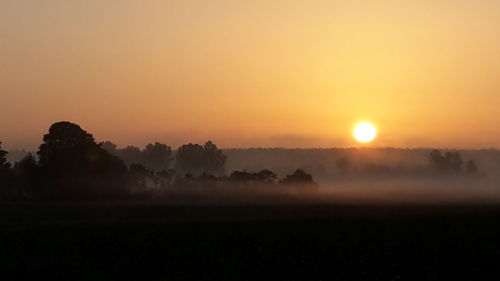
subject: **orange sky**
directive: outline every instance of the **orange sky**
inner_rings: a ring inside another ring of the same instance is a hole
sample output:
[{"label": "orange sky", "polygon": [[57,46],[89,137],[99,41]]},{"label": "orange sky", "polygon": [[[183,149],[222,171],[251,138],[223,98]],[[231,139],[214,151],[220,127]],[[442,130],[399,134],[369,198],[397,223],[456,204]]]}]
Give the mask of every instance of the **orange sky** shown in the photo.
[{"label": "orange sky", "polygon": [[500,137],[500,3],[492,0],[416,1],[260,1],[194,1],[26,0],[5,0],[0,2],[0,139],[7,148],[35,148],[50,124],[60,120],[74,121],[95,135],[97,140],[109,139],[121,145],[129,144],[142,145],[150,141],[160,141],[176,146],[185,142],[211,139],[224,147],[274,146],[289,147],[324,147],[357,145],[350,135],[355,122],[370,121],[379,127],[379,137],[371,146],[422,147],[499,147]]}]

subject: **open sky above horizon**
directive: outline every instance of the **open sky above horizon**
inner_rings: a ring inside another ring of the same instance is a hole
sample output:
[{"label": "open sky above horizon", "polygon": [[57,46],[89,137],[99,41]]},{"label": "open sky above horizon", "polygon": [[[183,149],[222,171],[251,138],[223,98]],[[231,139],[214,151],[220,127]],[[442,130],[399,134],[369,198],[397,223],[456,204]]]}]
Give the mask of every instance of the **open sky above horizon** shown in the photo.
[{"label": "open sky above horizon", "polygon": [[45,0],[2,0],[0,4],[0,139],[7,148],[35,148],[41,142],[42,136],[53,122],[64,120],[75,122],[93,134],[98,141],[110,140],[121,146],[129,144],[141,146],[154,140],[175,146],[188,142],[201,142],[210,139],[222,147],[328,147],[357,145],[351,134],[353,126],[360,121],[372,122],[379,129],[379,137],[369,146],[472,148],[500,147],[500,2],[491,0],[456,0],[306,1],[290,0],[262,1],[181,0],[177,1]]}]

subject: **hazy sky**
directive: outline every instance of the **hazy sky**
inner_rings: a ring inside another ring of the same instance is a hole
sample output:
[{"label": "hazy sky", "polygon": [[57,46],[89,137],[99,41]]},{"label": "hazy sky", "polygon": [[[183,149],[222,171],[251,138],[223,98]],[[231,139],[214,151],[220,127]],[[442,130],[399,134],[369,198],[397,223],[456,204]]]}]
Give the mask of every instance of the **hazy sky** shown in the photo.
[{"label": "hazy sky", "polygon": [[161,141],[176,146],[182,142],[212,140],[224,147],[272,146],[295,147],[356,146],[351,136],[352,125],[361,120],[374,122],[379,130],[379,137],[371,146],[500,147],[500,4],[499,0],[331,1],[259,1],[189,1],[30,0],[0,0],[0,138],[8,148],[37,146],[51,123],[61,120],[75,121],[99,140],[109,139],[121,145],[129,144],[142,145],[149,141]]}]

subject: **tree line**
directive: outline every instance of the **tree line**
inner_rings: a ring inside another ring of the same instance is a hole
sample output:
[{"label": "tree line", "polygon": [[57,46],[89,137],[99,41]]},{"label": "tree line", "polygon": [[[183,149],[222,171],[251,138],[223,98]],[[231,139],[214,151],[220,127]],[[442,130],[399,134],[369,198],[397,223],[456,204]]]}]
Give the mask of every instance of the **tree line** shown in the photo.
[{"label": "tree line", "polygon": [[224,184],[239,185],[243,184],[280,185],[297,185],[312,186],[316,185],[311,175],[299,169],[279,181],[275,173],[267,169],[256,173],[249,173],[245,171],[236,171],[225,177],[226,156],[211,140],[203,145],[189,143],[180,147],[174,155],[171,147],[160,143],[148,144],[144,150],[131,146],[119,150],[112,142],[97,143],[92,135],[76,124],[68,122],[59,122],[52,125],[44,136],[36,156],[29,154],[12,166],[6,159],[7,151],[0,149],[0,198],[5,199],[77,200],[94,200],[125,199],[146,193],[153,188],[187,188],[191,186],[214,186]]},{"label": "tree line", "polygon": [[99,146],[110,154],[122,159],[126,166],[131,167],[129,166],[139,164],[147,169],[155,172],[165,170],[172,168],[181,173],[186,174],[186,173],[198,175],[204,172],[216,175],[223,175],[225,171],[225,166],[227,158],[224,154],[213,142],[209,141],[202,145],[190,143],[180,146],[174,156],[172,148],[168,145],[156,142],[148,144],[143,150],[135,146],[128,146],[122,149],[118,149],[116,145],[110,141],[100,142]]},{"label": "tree line", "polygon": [[[189,143],[181,146],[174,152],[170,146],[158,142],[149,144],[143,149],[131,145],[121,149],[109,141],[97,143],[92,135],[84,130],[79,125],[68,122],[59,122],[52,125],[43,137],[43,141],[35,155],[29,154],[12,165],[7,161],[7,151],[0,149],[0,198],[8,199],[85,200],[114,199],[124,199],[146,194],[152,194],[156,191],[175,188],[230,186],[298,186],[316,186],[313,176],[299,169],[281,179],[272,170],[264,169],[257,172],[237,171],[227,174],[226,169],[227,156],[211,140],[202,145]],[[474,160],[464,160],[459,152],[443,152],[435,149],[428,154],[427,165],[405,166],[392,166],[374,163],[367,163],[355,165],[349,155],[342,156],[336,161],[338,179],[391,178],[396,177],[441,178],[480,177],[484,176]]]},{"label": "tree line", "polygon": [[352,160],[347,156],[340,157],[336,162],[336,166],[340,177],[354,177],[358,178],[369,177],[382,177],[386,178],[393,177],[408,177],[431,178],[441,178],[445,179],[463,177],[475,178],[487,176],[485,173],[480,171],[477,164],[474,160],[464,160],[460,152],[456,151],[441,152],[440,150],[435,149],[428,154],[427,163],[426,165],[407,166],[407,165],[392,166],[383,164],[378,164],[370,162],[355,166]]}]

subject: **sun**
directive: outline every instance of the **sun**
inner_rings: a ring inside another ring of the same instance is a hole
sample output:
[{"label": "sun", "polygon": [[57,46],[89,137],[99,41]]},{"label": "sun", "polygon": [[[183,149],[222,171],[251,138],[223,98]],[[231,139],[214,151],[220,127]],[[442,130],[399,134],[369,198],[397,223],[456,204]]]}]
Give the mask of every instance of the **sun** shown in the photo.
[{"label": "sun", "polygon": [[374,140],[377,135],[377,131],[375,127],[371,124],[367,123],[361,123],[357,125],[356,125],[354,129],[354,133],[353,134],[355,139],[359,142],[364,143],[368,143]]}]

